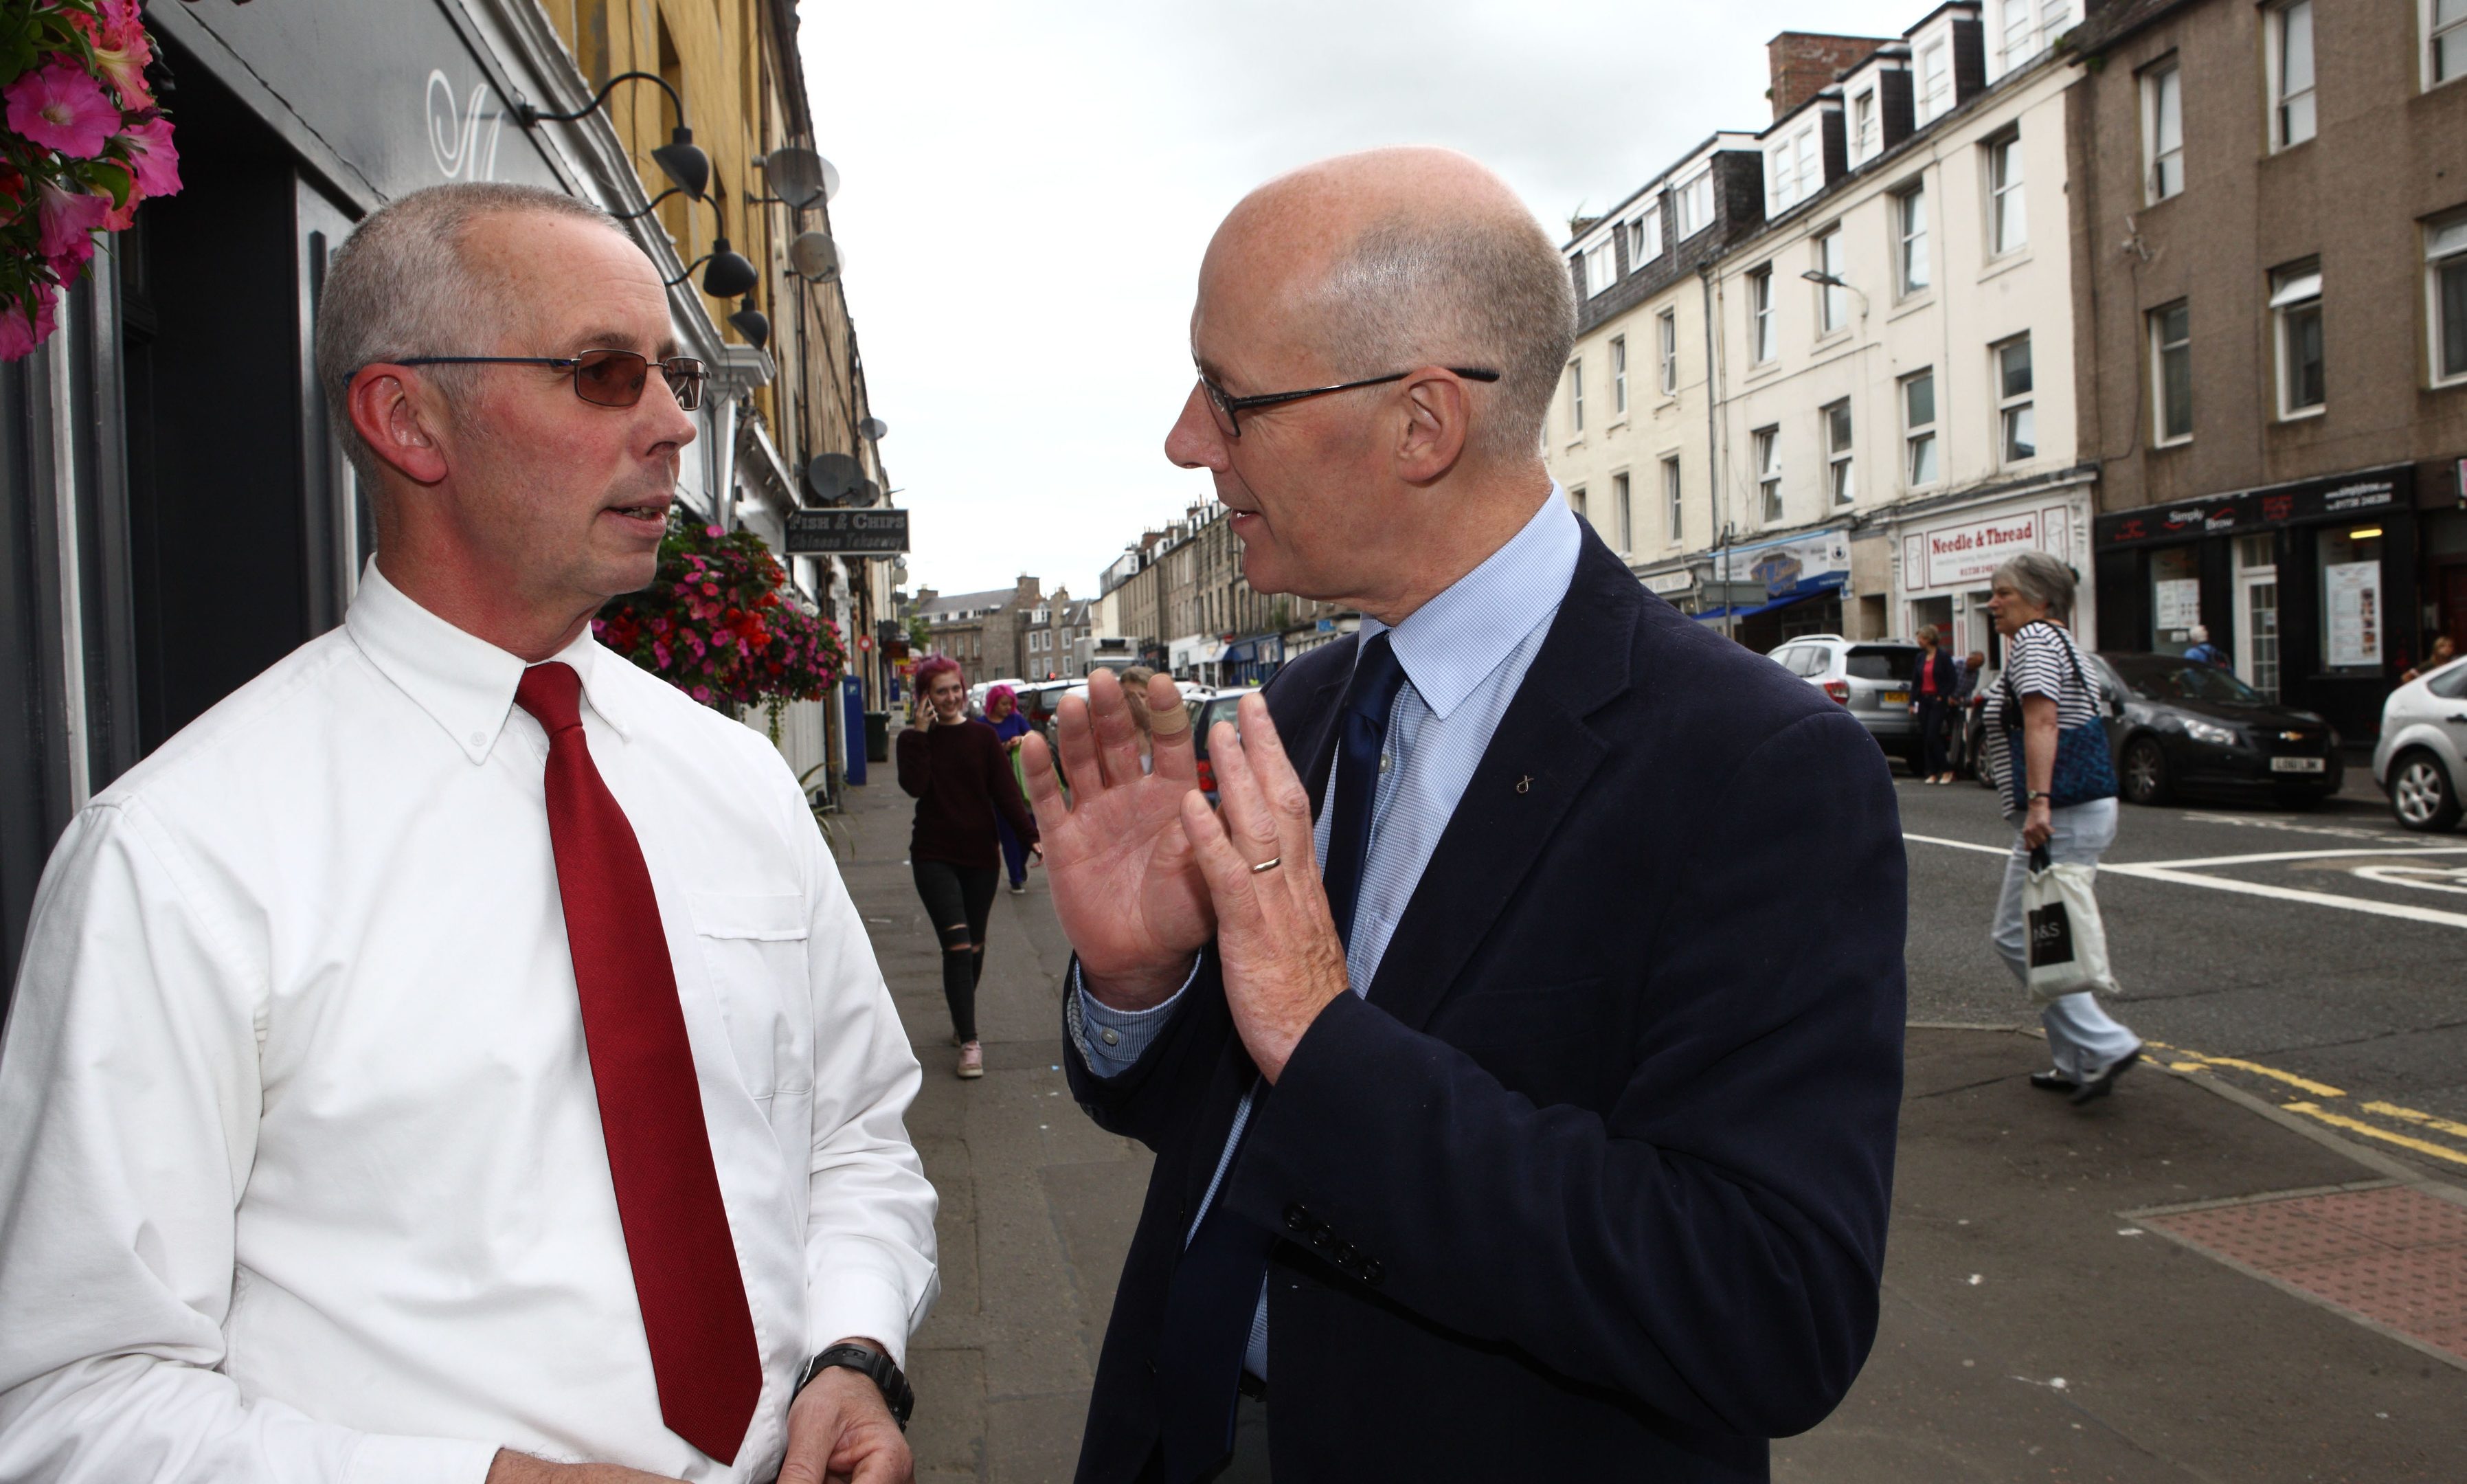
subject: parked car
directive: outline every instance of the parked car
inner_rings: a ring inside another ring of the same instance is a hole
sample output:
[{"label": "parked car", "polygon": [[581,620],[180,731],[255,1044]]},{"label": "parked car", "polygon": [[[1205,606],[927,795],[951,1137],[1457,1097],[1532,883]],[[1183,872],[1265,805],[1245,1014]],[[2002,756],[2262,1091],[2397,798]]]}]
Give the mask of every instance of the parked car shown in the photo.
[{"label": "parked car", "polygon": [[999,677],[979,682],[969,688],[966,715],[982,719],[984,700],[986,694],[995,685],[1008,685],[1015,692],[1030,683],[1020,677]]},{"label": "parked car", "polygon": [[2164,803],[2182,788],[2265,795],[2280,803],[2304,807],[2337,792],[2344,778],[2340,735],[2321,716],[2273,703],[2227,669],[2173,655],[2139,652],[2103,652],[2094,657],[2102,670],[2111,739],[2121,794],[2129,802],[2146,805]]},{"label": "parked car", "polygon": [[[1209,690],[1203,695],[1192,696],[1187,703],[1193,729],[1199,786],[1211,803],[1216,801],[1218,794],[1208,749],[1209,731],[1217,721],[1235,722],[1238,701],[1245,696],[1257,694],[1259,687],[1245,687],[1218,691]],[[1194,688],[1185,685],[1186,695]]]},{"label": "parked car", "polygon": [[2457,827],[2462,815],[2461,788],[2467,788],[2467,660],[2460,660],[2399,687],[2385,702],[2380,740],[2373,757],[2374,778],[2389,799],[2394,815],[2403,827],[2416,831],[2446,831]]},{"label": "parked car", "polygon": [[1770,657],[1846,707],[1887,752],[1907,762],[1915,774],[1923,768],[1917,721],[1911,710],[1911,689],[1922,651],[1916,644],[1899,640],[1851,641],[1831,633],[1795,637],[1773,650]]}]

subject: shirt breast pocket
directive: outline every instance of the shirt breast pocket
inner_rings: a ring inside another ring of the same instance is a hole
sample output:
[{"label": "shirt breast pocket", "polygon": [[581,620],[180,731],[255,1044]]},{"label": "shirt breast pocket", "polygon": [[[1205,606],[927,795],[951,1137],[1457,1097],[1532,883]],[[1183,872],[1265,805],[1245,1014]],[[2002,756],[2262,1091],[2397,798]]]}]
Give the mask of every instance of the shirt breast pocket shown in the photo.
[{"label": "shirt breast pocket", "polygon": [[764,895],[697,892],[690,897],[694,928],[708,976],[747,1091],[760,1101],[781,1092],[801,1094],[811,1089],[811,1004],[808,961],[809,920],[803,899],[798,894]]}]

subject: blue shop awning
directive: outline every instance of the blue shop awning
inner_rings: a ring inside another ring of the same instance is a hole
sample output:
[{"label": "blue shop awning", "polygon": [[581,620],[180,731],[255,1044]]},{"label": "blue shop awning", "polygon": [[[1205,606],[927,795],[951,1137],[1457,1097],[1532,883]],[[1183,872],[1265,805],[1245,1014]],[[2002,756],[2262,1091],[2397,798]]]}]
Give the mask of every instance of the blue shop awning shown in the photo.
[{"label": "blue shop awning", "polygon": [[1773,599],[1762,605],[1710,609],[1694,615],[1699,622],[1717,622],[1726,618],[1745,618],[1774,611],[1809,601],[1836,594],[1842,585],[1838,582],[1816,582]]}]

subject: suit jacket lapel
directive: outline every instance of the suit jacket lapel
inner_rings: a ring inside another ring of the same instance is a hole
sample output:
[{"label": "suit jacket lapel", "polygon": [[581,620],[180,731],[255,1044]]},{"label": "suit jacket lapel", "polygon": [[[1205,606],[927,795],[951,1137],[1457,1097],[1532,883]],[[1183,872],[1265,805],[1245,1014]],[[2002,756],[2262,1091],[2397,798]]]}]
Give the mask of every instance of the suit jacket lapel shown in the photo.
[{"label": "suit jacket lapel", "polygon": [[1588,528],[1573,579],[1543,644],[1445,828],[1383,958],[1368,998],[1413,1028],[1421,1029],[1522,882],[1543,848],[1609,751],[1610,742],[1591,729],[1585,719],[1629,688],[1632,632],[1642,599],[1635,579]]}]

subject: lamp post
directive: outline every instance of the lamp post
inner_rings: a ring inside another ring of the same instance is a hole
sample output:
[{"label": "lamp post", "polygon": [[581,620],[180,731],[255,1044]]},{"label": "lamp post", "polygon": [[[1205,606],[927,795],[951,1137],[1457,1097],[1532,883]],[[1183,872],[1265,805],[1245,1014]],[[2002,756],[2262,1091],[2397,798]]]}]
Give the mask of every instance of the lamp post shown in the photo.
[{"label": "lamp post", "polygon": [[1861,306],[1860,311],[1862,320],[1868,316],[1869,303],[1867,296],[1860,289],[1836,274],[1811,269],[1802,272],[1800,276],[1803,280],[1826,288],[1843,288],[1858,296]]}]

